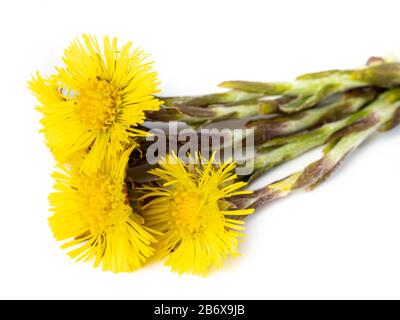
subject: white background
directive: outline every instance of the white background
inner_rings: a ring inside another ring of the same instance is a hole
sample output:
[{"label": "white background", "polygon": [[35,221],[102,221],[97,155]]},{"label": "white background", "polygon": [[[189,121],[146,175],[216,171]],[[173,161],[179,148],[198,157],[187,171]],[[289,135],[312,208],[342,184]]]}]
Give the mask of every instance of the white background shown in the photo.
[{"label": "white background", "polygon": [[[39,132],[39,114],[34,110],[35,100],[26,87],[26,82],[37,69],[47,75],[60,61],[63,50],[74,37],[85,32],[119,37],[121,43],[130,40],[152,54],[161,80],[164,94],[198,94],[216,91],[218,82],[231,79],[256,80],[289,80],[302,73],[332,68],[349,68],[363,65],[370,55],[400,54],[399,1],[205,1],[130,1],[40,1],[3,1],[0,11],[0,104],[0,133],[1,145],[0,168],[0,298],[108,298],[153,299],[196,298],[200,299],[363,298],[400,298],[400,221],[399,202],[400,152],[399,143],[400,129],[376,137],[351,156],[329,181],[312,193],[299,193],[265,208],[248,222],[246,242],[241,246],[242,257],[228,261],[226,268],[205,278],[175,275],[160,264],[152,265],[132,274],[111,274],[92,269],[91,265],[75,263],[69,259],[54,240],[47,225],[48,209],[47,197],[52,185],[50,177],[54,164]],[[302,166],[317,153],[272,172],[265,180],[271,181]]]}]

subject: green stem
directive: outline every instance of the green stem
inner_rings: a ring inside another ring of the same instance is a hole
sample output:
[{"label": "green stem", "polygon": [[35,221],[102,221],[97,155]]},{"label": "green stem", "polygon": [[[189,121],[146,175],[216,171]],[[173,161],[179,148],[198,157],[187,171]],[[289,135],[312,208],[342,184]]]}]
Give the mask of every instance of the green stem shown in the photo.
[{"label": "green stem", "polygon": [[165,106],[173,106],[177,104],[182,104],[187,106],[198,107],[207,107],[211,105],[220,104],[230,104],[251,99],[258,98],[263,95],[259,93],[252,93],[244,91],[231,90],[226,92],[195,96],[187,96],[165,97],[156,97],[163,101]]},{"label": "green stem", "polygon": [[170,107],[166,106],[162,106],[159,111],[149,112],[146,117],[146,118],[153,121],[161,121],[165,122],[172,121],[179,121],[184,122],[190,126],[197,128],[202,125],[227,119],[241,119],[257,115],[266,115],[276,112],[276,104],[269,101],[260,101],[252,99],[239,103],[235,103],[230,106],[217,104],[210,106],[206,108],[186,105],[182,104],[176,104]]},{"label": "green stem", "polygon": [[373,100],[378,94],[377,90],[370,88],[366,88],[364,89],[360,89],[352,90],[344,94],[337,100],[319,107],[304,111],[294,116],[289,117],[285,116],[267,119],[254,120],[247,122],[246,127],[254,129],[255,141],[256,144],[260,144],[268,140],[281,136],[285,136],[329,122],[337,120],[357,111],[362,107]]}]

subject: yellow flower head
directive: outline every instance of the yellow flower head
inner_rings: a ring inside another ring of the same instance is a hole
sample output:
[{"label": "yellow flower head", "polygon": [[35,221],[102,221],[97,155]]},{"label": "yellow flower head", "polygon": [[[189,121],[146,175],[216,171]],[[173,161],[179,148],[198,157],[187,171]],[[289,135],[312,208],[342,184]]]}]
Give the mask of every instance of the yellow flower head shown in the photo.
[{"label": "yellow flower head", "polygon": [[143,122],[145,117],[144,111],[157,110],[161,102],[152,95],[157,93],[157,74],[152,71],[152,63],[146,62],[147,57],[140,49],[132,50],[130,42],[119,50],[116,37],[111,41],[106,35],[101,46],[95,37],[83,35],[83,41],[76,39],[65,52],[63,60],[65,64],[65,68],[57,68],[55,74],[46,79],[38,75],[29,82],[30,87],[40,102],[38,109],[44,116],[42,120],[43,130],[48,144],[57,160],[64,164],[83,152],[88,153],[82,164],[82,171],[89,174],[93,173],[99,169],[104,158],[114,158],[126,147],[134,145],[133,137],[147,134],[135,127]]},{"label": "yellow flower head", "polygon": [[123,154],[122,158],[115,163],[105,163],[97,173],[87,175],[78,170],[73,169],[54,173],[56,192],[50,194],[49,198],[53,215],[49,220],[52,231],[57,240],[66,241],[62,248],[74,247],[68,254],[73,258],[86,261],[94,259],[94,267],[101,265],[104,271],[123,272],[129,272],[138,268],[152,255],[154,250],[151,246],[157,240],[151,235],[155,232],[142,225],[143,219],[133,212],[128,200],[126,186],[124,182],[125,169],[130,150]]},{"label": "yellow flower head", "polygon": [[247,184],[243,182],[234,182],[236,176],[232,171],[235,167],[235,163],[228,163],[213,165],[214,156],[207,162],[200,157],[200,164],[193,164],[186,165],[174,155],[168,155],[159,168],[150,171],[161,183],[161,187],[146,187],[148,193],[141,198],[145,199],[150,198],[149,202],[143,206],[143,215],[147,225],[163,233],[159,238],[157,249],[162,258],[167,256],[166,265],[171,266],[172,270],[181,274],[186,272],[201,275],[207,274],[211,268],[219,268],[223,266],[224,259],[229,255],[237,254],[240,232],[243,228],[244,221],[233,217],[251,214],[254,210],[228,210],[229,207],[224,199],[240,194],[251,193],[251,191],[238,191]]}]

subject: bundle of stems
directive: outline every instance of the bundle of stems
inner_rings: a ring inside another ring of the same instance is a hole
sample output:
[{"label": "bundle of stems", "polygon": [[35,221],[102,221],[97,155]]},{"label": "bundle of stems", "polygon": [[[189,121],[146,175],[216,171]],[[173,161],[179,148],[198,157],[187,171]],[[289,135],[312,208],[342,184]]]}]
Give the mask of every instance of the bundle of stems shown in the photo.
[{"label": "bundle of stems", "polygon": [[[368,87],[393,88],[400,85],[400,62],[386,62],[382,60],[377,63],[373,63],[363,68],[351,70],[334,70],[300,75],[294,82],[281,82],[277,83],[269,82],[227,81],[220,84],[221,87],[233,89],[228,92],[198,96],[168,97],[162,97],[164,104],[159,112],[148,112],[148,119],[159,121],[170,121],[174,120],[185,122],[191,125],[200,125],[225,119],[240,119],[252,116],[266,115],[280,112],[290,114],[314,107],[332,95],[345,92],[352,89]],[[276,96],[280,98],[270,98]]]},{"label": "bundle of stems", "polygon": [[[149,112],[147,118],[151,121],[179,121],[198,131],[208,125],[226,120],[241,119],[245,128],[253,129],[256,147],[253,162],[248,162],[254,169],[252,174],[240,177],[244,181],[251,181],[273,168],[325,144],[346,132],[363,129],[370,124],[376,103],[381,103],[382,96],[400,84],[400,62],[388,62],[380,58],[372,58],[364,68],[349,70],[334,70],[302,75],[292,82],[282,82],[278,83],[268,82],[225,81],[219,86],[232,89],[226,92],[196,96],[161,97],[164,102],[159,111]],[[135,153],[131,158],[130,167],[145,163],[144,158]],[[145,150],[148,144],[141,143]]]},{"label": "bundle of stems", "polygon": [[[336,131],[336,134],[331,134],[337,129],[333,129],[336,125],[325,130],[331,137],[324,150],[323,155],[320,159],[307,166],[302,170],[294,173],[279,181],[275,182],[255,191],[252,195],[241,195],[231,200],[232,204],[240,209],[257,208],[262,205],[276,199],[284,197],[299,189],[313,189],[328,178],[331,174],[345,158],[373,134],[380,130],[390,130],[399,124],[400,120],[400,89],[392,89],[380,95],[375,102],[372,103],[363,110],[351,117],[358,120],[341,131]],[[306,140],[305,144],[310,143]]]}]

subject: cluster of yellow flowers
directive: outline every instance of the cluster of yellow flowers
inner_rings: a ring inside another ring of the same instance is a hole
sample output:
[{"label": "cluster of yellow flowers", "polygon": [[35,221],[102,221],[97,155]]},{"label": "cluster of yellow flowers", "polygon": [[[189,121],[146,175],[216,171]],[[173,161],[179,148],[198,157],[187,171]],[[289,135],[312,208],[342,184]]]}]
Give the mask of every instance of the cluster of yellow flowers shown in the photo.
[{"label": "cluster of yellow flowers", "polygon": [[244,222],[234,217],[250,214],[252,210],[231,210],[224,199],[249,192],[240,190],[244,187],[244,182],[235,182],[234,163],[213,164],[213,158],[196,165],[188,165],[174,155],[168,155],[159,167],[150,171],[157,179],[157,184],[140,189],[142,208],[134,210],[130,202],[126,182],[126,170],[130,155],[134,149],[141,148],[137,138],[149,134],[137,126],[145,121],[146,112],[158,110],[162,102],[156,98],[158,82],[157,76],[143,51],[137,49],[133,50],[130,42],[119,49],[116,40],[105,37],[101,43],[93,36],[83,35],[82,39],[76,39],[65,51],[63,59],[65,66],[56,70],[53,75],[42,77],[39,73],[30,80],[29,86],[39,101],[38,110],[44,115],[41,121],[46,142],[57,162],[54,191],[49,197],[53,217],[49,218],[51,228],[56,239],[63,242],[63,248],[69,248],[69,255],[77,260],[94,261],[94,266],[102,266],[103,270],[117,272],[131,272],[142,266],[152,256],[162,259],[176,272],[204,275],[213,268],[222,266],[227,255],[236,255]]}]

